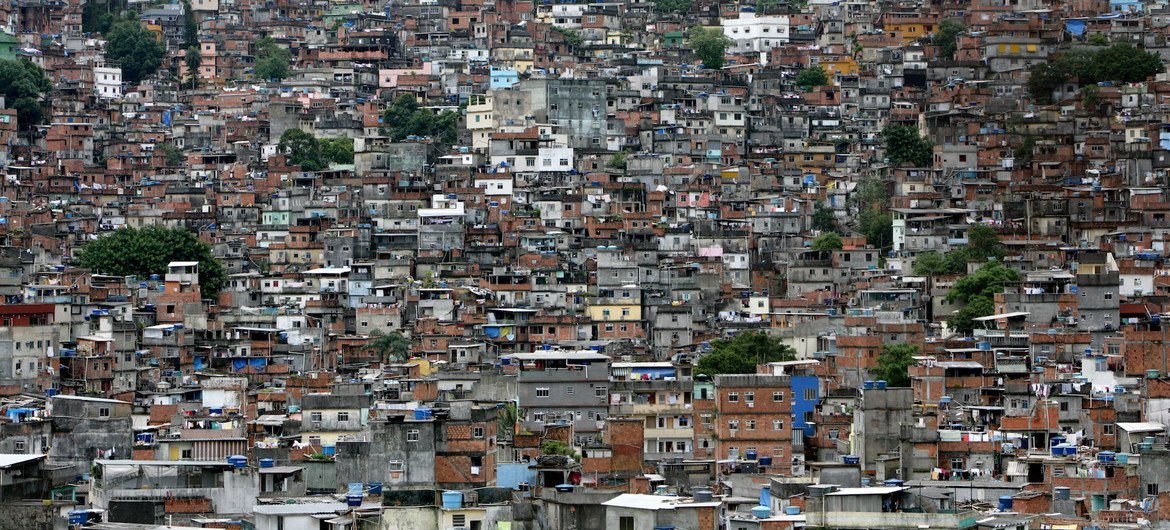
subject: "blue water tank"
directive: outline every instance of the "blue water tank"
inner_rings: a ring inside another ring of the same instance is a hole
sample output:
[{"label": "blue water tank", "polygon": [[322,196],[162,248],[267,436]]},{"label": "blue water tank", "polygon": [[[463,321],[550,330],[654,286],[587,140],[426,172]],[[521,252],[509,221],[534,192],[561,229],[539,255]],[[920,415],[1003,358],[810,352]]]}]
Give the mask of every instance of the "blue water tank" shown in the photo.
[{"label": "blue water tank", "polygon": [[904,483],[904,481],[897,479],[888,479],[883,482],[883,486],[892,487],[901,487]]},{"label": "blue water tank", "polygon": [[887,387],[887,381],[883,380],[879,380],[875,382],[876,386],[876,389],[886,389]]},{"label": "blue water tank", "polygon": [[359,494],[346,494],[346,500],[347,506],[352,507],[358,507],[362,505],[363,496]]},{"label": "blue water tank", "polygon": [[756,506],[751,509],[752,515],[758,518],[763,519],[771,517],[771,511],[769,507],[765,506]]},{"label": "blue water tank", "polygon": [[866,380],[868,381],[864,381],[863,386],[865,390],[873,389],[874,387],[875,382],[871,380]]},{"label": "blue water tank", "polygon": [[89,512],[86,510],[73,510],[68,512],[68,521],[70,525],[81,525],[87,523],[89,518]]},{"label": "blue water tank", "polygon": [[844,464],[851,465],[858,465],[860,461],[860,457],[853,455],[846,455],[842,457],[842,459]]},{"label": "blue water tank", "polygon": [[445,491],[441,493],[442,501],[442,507],[445,509],[457,509],[462,507],[463,499],[463,493],[459,491]]},{"label": "blue water tank", "polygon": [[419,408],[414,411],[415,420],[427,420],[433,418],[433,410],[428,408]]},{"label": "blue water tank", "polygon": [[1012,510],[1013,504],[1013,497],[1009,495],[1004,495],[999,497],[998,502],[998,509],[1001,511],[1008,511]]},{"label": "blue water tank", "polygon": [[1115,453],[1111,451],[1102,451],[1098,453],[1098,460],[1101,462],[1115,462]]},{"label": "blue water tank", "polygon": [[334,446],[323,446],[322,449],[322,454],[326,455],[327,456],[334,456],[336,451],[336,447]]},{"label": "blue water tank", "polygon": [[799,515],[801,510],[799,507],[795,506],[789,506],[785,508],[785,513],[788,515]]},{"label": "blue water tank", "polygon": [[368,484],[368,491],[370,495],[381,495],[383,488],[383,482],[372,482]]},{"label": "blue water tank", "polygon": [[760,466],[770,466],[773,462],[773,458],[769,456],[761,456],[757,459]]},{"label": "blue water tank", "polygon": [[757,459],[758,454],[756,450],[748,450],[745,452],[745,456],[746,460],[753,461]]},{"label": "blue water tank", "polygon": [[273,468],[275,465],[275,460],[270,458],[259,459],[259,468]]},{"label": "blue water tank", "polygon": [[247,465],[247,457],[242,455],[235,455],[227,457],[227,462],[237,469],[245,468]]}]

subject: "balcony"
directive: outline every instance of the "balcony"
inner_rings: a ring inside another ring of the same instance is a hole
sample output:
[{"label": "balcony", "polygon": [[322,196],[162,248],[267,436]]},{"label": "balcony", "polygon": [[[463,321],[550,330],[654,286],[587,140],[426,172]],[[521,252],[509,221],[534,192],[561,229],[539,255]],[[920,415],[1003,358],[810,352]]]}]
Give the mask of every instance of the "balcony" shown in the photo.
[{"label": "balcony", "polygon": [[694,411],[691,403],[648,403],[644,404],[638,403],[622,403],[614,405],[610,405],[610,415],[631,416],[669,415],[680,414],[689,414]]},{"label": "balcony", "polygon": [[679,439],[692,440],[694,432],[692,428],[646,428],[644,431],[644,439]]}]

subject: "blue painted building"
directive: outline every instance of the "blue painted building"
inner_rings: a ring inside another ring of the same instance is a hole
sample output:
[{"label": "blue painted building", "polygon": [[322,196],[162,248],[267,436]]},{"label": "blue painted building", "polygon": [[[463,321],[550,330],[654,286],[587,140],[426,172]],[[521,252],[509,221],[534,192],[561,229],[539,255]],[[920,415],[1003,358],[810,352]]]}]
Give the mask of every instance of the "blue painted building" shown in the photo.
[{"label": "blue painted building", "polygon": [[509,88],[519,83],[519,75],[515,70],[511,69],[492,67],[490,71],[490,89],[496,89]]}]

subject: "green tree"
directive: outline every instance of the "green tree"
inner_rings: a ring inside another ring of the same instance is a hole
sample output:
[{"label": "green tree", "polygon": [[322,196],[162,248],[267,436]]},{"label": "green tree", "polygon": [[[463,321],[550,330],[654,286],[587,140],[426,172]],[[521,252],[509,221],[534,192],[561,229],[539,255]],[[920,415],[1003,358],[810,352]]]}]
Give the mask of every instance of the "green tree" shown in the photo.
[{"label": "green tree", "polygon": [[1006,255],[1006,250],[995,230],[986,224],[975,224],[968,228],[967,238],[968,243],[961,248],[968,254],[968,259],[972,261],[985,261],[990,258],[1000,259]]},{"label": "green tree", "polygon": [[713,342],[711,351],[699,359],[694,373],[712,376],[722,374],[746,374],[755,373],[757,364],[790,360],[795,358],[793,349],[781,343],[779,339],[762,332],[747,332],[740,333],[729,339],[721,339]]},{"label": "green tree", "polygon": [[958,332],[968,334],[975,328],[976,323],[975,318],[987,316],[994,314],[994,300],[984,297],[975,297],[961,309],[954,313],[954,315],[947,319],[948,326]]},{"label": "green tree", "polygon": [[322,157],[327,163],[344,164],[354,164],[354,143],[352,138],[339,137],[339,138],[326,139],[320,140],[320,150]]},{"label": "green tree", "polygon": [[948,320],[949,326],[959,332],[968,333],[975,327],[975,318],[994,314],[994,295],[1002,291],[1007,284],[1018,281],[1018,273],[997,260],[988,262],[973,274],[966,276],[955,282],[946,298],[948,302],[961,302],[967,304]]},{"label": "green tree", "polygon": [[877,359],[875,368],[871,371],[871,375],[879,380],[885,380],[890,387],[909,387],[911,383],[908,368],[915,364],[914,356],[918,354],[918,347],[910,344],[883,344],[882,350]]},{"label": "green tree", "polygon": [[259,39],[253,44],[253,53],[255,60],[253,66],[253,73],[255,77],[266,80],[275,79],[285,79],[291,75],[290,64],[292,53],[287,49],[279,45],[273,38],[265,36]]},{"label": "green tree", "polygon": [[944,254],[932,251],[928,251],[917,255],[914,260],[913,269],[914,275],[931,276],[947,274],[951,274],[950,266],[950,262]]},{"label": "green tree", "polygon": [[957,44],[958,36],[963,33],[966,29],[962,22],[957,19],[945,19],[940,24],[938,29],[933,37],[934,41],[940,48],[940,54],[943,58],[950,59],[954,59],[957,49]]},{"label": "green tree", "polygon": [[405,94],[398,97],[383,114],[383,122],[388,134],[393,141],[401,141],[411,136],[424,137],[431,137],[446,145],[454,145],[458,140],[460,112],[446,110],[436,114],[430,110],[420,107],[414,96],[409,94]]},{"label": "green tree", "polygon": [[955,302],[970,303],[974,298],[981,297],[992,299],[996,293],[1002,292],[1005,285],[1018,281],[1018,273],[1014,270],[1007,267],[998,261],[989,261],[974,273],[960,279],[953,284],[946,298],[947,302]]},{"label": "green tree", "polygon": [[1053,102],[1052,93],[1066,83],[1075,79],[1082,86],[1108,81],[1129,83],[1145,81],[1149,77],[1164,71],[1163,61],[1157,54],[1144,51],[1125,43],[1120,43],[1101,49],[1077,48],[1066,51],[1053,60],[1035,65],[1031,68],[1027,87],[1030,94],[1038,103],[1049,104]]},{"label": "green tree", "polygon": [[871,209],[866,209],[859,214],[858,221],[858,232],[865,236],[869,244],[878,249],[887,249],[892,247],[893,243],[893,220],[890,213]]},{"label": "green tree", "polygon": [[0,60],[0,92],[6,108],[16,110],[18,123],[21,129],[30,130],[44,119],[41,98],[52,89],[52,83],[41,68],[32,62],[24,59]]},{"label": "green tree", "polygon": [[811,249],[819,251],[831,251],[843,249],[843,242],[841,237],[837,234],[833,232],[827,232],[815,238],[811,244]]},{"label": "green tree", "polygon": [[834,211],[822,201],[818,201],[814,208],[811,219],[811,225],[812,229],[823,232],[837,232],[838,229],[836,217]]},{"label": "green tree", "polygon": [[196,20],[195,15],[189,0],[183,0],[182,4],[184,12],[184,29],[185,47],[198,47],[198,34],[199,28]]},{"label": "green tree", "polygon": [[1157,54],[1138,49],[1129,44],[1118,43],[1099,51],[1094,58],[1095,73],[1099,81],[1116,81],[1126,83],[1144,82],[1151,76],[1164,71],[1162,59]]},{"label": "green tree", "polygon": [[692,0],[654,0],[655,11],[662,14],[666,14],[670,13],[677,14],[686,14],[691,10],[692,4]]},{"label": "green tree", "polygon": [[110,2],[87,1],[84,5],[82,16],[82,29],[84,33],[97,33],[104,34],[110,29],[116,19],[115,15],[112,13]]},{"label": "green tree", "polygon": [[627,167],[628,161],[628,153],[623,151],[612,156],[606,163],[607,167],[615,169],[625,170]]},{"label": "green tree", "polygon": [[933,156],[932,150],[933,146],[930,141],[919,135],[916,129],[910,126],[895,124],[891,123],[882,129],[881,136],[886,148],[886,154],[891,164],[896,166],[908,164],[917,167],[931,167]]},{"label": "green tree", "polygon": [[732,43],[731,39],[725,36],[721,28],[708,28],[696,26],[689,31],[688,38],[688,43],[691,49],[701,61],[704,68],[711,69],[720,69],[725,63],[725,51]]},{"label": "green tree", "polygon": [[155,33],[145,28],[136,20],[124,20],[114,24],[107,36],[106,58],[121,67],[124,82],[131,84],[136,84],[156,72],[162,61],[165,51]]},{"label": "green tree", "polygon": [[168,167],[176,167],[182,165],[184,158],[183,152],[170,142],[166,142],[158,145],[158,149],[164,154],[165,162]]},{"label": "green tree", "polygon": [[199,78],[199,69],[201,65],[201,57],[200,52],[197,46],[187,49],[184,58],[187,74],[190,79],[190,85],[192,89],[196,88]]},{"label": "green tree", "polygon": [[1108,36],[1101,33],[1094,33],[1088,37],[1087,41],[1090,45],[1099,46],[1108,46],[1110,42]]},{"label": "green tree", "polygon": [[310,134],[299,129],[287,129],[281,136],[277,147],[279,152],[288,154],[288,164],[300,166],[303,171],[319,171],[326,168],[328,163],[323,156],[320,142]]},{"label": "green tree", "polygon": [[398,331],[392,331],[386,334],[379,329],[373,329],[369,335],[371,340],[367,347],[371,351],[375,352],[378,355],[381,362],[401,362],[408,359],[412,342]]},{"label": "green tree", "polygon": [[510,441],[514,440],[517,424],[520,414],[516,403],[512,402],[506,402],[498,409],[497,426],[497,435],[500,441]]},{"label": "green tree", "polygon": [[153,274],[165,275],[168,264],[175,261],[199,261],[199,282],[204,298],[214,299],[226,284],[227,276],[221,263],[213,256],[211,246],[198,239],[195,233],[183,228],[167,228],[160,226],[147,226],[139,229],[123,228],[87,243],[78,250],[77,261],[79,265],[98,273],[123,276],[133,275],[143,279]]},{"label": "green tree", "polygon": [[795,84],[802,89],[806,91],[814,87],[823,86],[829,84],[829,78],[826,72],[821,66],[817,65],[804,68],[799,72],[795,80]]},{"label": "green tree", "polygon": [[565,44],[572,50],[577,50],[583,45],[584,39],[578,31],[568,28],[564,28],[557,26],[553,26],[551,30],[563,36]]}]

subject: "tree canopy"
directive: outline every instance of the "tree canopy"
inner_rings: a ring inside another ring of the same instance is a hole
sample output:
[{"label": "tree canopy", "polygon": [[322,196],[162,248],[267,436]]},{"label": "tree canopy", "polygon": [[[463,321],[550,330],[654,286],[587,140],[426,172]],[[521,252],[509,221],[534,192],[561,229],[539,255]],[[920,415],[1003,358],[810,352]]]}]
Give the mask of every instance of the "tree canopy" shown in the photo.
[{"label": "tree canopy", "polygon": [[666,14],[667,13],[684,14],[690,11],[692,4],[692,0],[654,0],[655,12]]},{"label": "tree canopy", "polygon": [[882,350],[877,359],[875,368],[871,370],[871,375],[879,380],[885,380],[892,387],[910,387],[911,380],[907,369],[915,363],[914,356],[918,354],[918,346],[907,344],[883,344]]},{"label": "tree canopy", "polygon": [[445,145],[452,145],[458,142],[459,121],[460,113],[452,110],[445,110],[437,114],[428,109],[421,107],[414,96],[409,94],[405,94],[398,97],[383,114],[383,124],[393,141],[401,141],[411,136],[434,138]]},{"label": "tree canopy", "polygon": [[833,209],[826,205],[822,200],[816,203],[811,219],[811,229],[823,232],[838,232],[838,224]]},{"label": "tree canopy", "polygon": [[893,166],[908,165],[916,167],[931,167],[933,156],[932,150],[933,146],[929,140],[919,135],[918,131],[911,126],[901,125],[891,123],[884,127],[880,134],[886,149],[886,155]]},{"label": "tree canopy", "polygon": [[914,274],[927,275],[960,274],[967,272],[967,262],[985,262],[990,259],[1002,259],[1007,252],[993,228],[983,224],[975,224],[968,229],[968,243],[943,254],[931,251],[916,256],[913,268]]},{"label": "tree canopy", "polygon": [[17,119],[21,128],[26,130],[41,122],[44,118],[41,102],[41,98],[52,89],[52,83],[41,68],[32,62],[24,59],[15,60],[0,60],[0,93],[7,109],[13,109],[17,111]]},{"label": "tree canopy", "polygon": [[722,374],[746,374],[755,373],[757,365],[763,363],[784,361],[794,359],[795,350],[781,343],[779,339],[762,332],[745,332],[728,339],[721,339],[713,342],[711,351],[698,360],[695,373],[711,376]]},{"label": "tree canopy", "polygon": [[78,264],[95,272],[114,275],[133,275],[144,279],[152,274],[165,275],[168,264],[174,261],[199,261],[199,280],[203,298],[214,298],[225,287],[227,278],[224,268],[213,255],[211,247],[196,237],[195,233],[182,228],[167,228],[160,226],[147,226],[139,229],[123,228],[85,244],[78,252]]},{"label": "tree canopy", "polygon": [[828,232],[819,236],[812,241],[811,246],[812,250],[827,251],[839,250],[843,248],[843,242],[841,236],[833,232]]},{"label": "tree canopy", "polygon": [[142,26],[138,20],[122,20],[112,26],[107,35],[106,57],[120,66],[122,70],[123,81],[130,84],[135,84],[155,73],[161,64],[165,51],[156,34]]},{"label": "tree canopy", "polygon": [[829,78],[826,72],[821,66],[817,65],[804,68],[799,72],[795,80],[795,84],[803,90],[808,90],[814,87],[823,86],[829,84]]},{"label": "tree canopy", "polygon": [[378,354],[382,362],[398,362],[405,361],[409,356],[410,349],[412,345],[411,341],[398,331],[393,331],[386,333],[376,329],[370,333],[371,340],[367,348]]},{"label": "tree canopy", "polygon": [[957,44],[958,36],[966,30],[962,22],[956,19],[945,19],[940,24],[938,29],[933,37],[934,41],[940,48],[940,56],[947,59],[954,59],[957,49]]},{"label": "tree canopy", "polygon": [[878,178],[868,177],[860,180],[848,198],[848,204],[858,212],[853,226],[857,232],[865,236],[869,244],[879,249],[885,249],[893,246],[893,222],[891,214],[887,211],[889,204],[889,192],[884,182]]},{"label": "tree canopy", "polygon": [[692,27],[688,34],[688,43],[690,48],[701,61],[704,68],[711,69],[718,69],[724,67],[726,50],[732,43],[731,39],[725,36],[720,28]]},{"label": "tree canopy", "polygon": [[973,274],[966,276],[955,282],[946,298],[947,302],[961,302],[967,304],[948,320],[948,325],[955,330],[965,333],[971,332],[975,324],[973,319],[994,314],[994,295],[1002,291],[1005,285],[1017,281],[1019,277],[1016,271],[1005,266],[997,260],[989,262]]},{"label": "tree canopy", "polygon": [[1076,48],[1068,50],[1053,60],[1035,65],[1031,68],[1028,84],[1029,93],[1038,103],[1045,104],[1053,103],[1052,96],[1055,90],[1075,78],[1082,86],[1104,82],[1118,82],[1127,83],[1140,82],[1164,70],[1163,62],[1157,54],[1138,49],[1127,43],[1119,43],[1106,47],[1094,48]]},{"label": "tree canopy", "polygon": [[253,45],[254,53],[253,75],[261,79],[283,79],[291,76],[290,63],[293,54],[287,49],[278,45],[274,39],[266,36],[257,40]]},{"label": "tree canopy", "polygon": [[330,163],[347,164],[353,163],[353,139],[345,138],[326,139],[320,140],[308,133],[299,129],[288,129],[282,134],[277,147],[278,151],[287,154],[289,164],[298,166],[304,171],[320,171],[326,169]]}]

